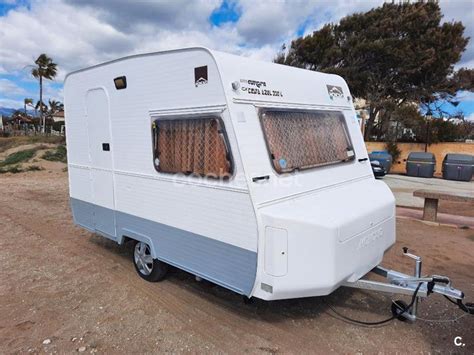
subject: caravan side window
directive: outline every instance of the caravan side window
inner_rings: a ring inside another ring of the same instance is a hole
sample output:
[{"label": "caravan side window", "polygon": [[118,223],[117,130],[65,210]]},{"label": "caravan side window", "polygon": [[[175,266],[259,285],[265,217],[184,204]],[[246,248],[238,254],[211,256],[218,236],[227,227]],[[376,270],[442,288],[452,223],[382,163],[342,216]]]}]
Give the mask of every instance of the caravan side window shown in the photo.
[{"label": "caravan side window", "polygon": [[296,111],[269,109],[260,112],[260,118],[270,157],[275,170],[279,173],[287,173],[299,169],[306,169],[353,160],[355,156],[343,114],[335,111]]},{"label": "caravan side window", "polygon": [[232,175],[233,166],[230,152],[222,121],[217,117],[201,117],[197,118],[185,118],[157,119],[152,124],[154,143],[154,163],[157,171],[165,173],[182,174],[223,179],[228,178]]}]

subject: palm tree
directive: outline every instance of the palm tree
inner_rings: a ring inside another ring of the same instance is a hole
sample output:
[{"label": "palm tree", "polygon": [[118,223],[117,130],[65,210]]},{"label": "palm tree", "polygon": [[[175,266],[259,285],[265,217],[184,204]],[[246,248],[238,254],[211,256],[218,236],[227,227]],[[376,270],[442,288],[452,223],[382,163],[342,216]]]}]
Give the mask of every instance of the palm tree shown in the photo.
[{"label": "palm tree", "polygon": [[34,77],[39,80],[40,94],[40,98],[39,102],[40,106],[40,119],[42,123],[42,132],[45,133],[45,121],[43,105],[43,78],[49,80],[53,80],[57,73],[57,64],[52,61],[52,59],[43,53],[36,59],[34,67],[31,72]]},{"label": "palm tree", "polygon": [[40,112],[40,116],[41,114],[41,112],[46,113],[48,109],[46,104],[45,103],[41,101],[37,101],[36,105],[35,106],[35,110],[39,110]]},{"label": "palm tree", "polygon": [[31,98],[25,98],[24,101],[24,111],[26,116],[27,114],[27,106],[32,106],[33,102],[33,99]]},{"label": "palm tree", "polygon": [[53,114],[63,110],[64,106],[60,101],[53,100],[49,100],[49,110],[51,115],[53,115]]}]

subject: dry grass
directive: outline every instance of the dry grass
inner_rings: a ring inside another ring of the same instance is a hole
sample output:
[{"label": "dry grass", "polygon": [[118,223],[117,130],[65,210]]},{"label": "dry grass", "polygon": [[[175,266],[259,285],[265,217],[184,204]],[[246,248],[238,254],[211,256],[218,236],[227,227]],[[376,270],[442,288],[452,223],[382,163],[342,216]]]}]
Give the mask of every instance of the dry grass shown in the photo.
[{"label": "dry grass", "polygon": [[56,149],[55,151],[48,151],[43,154],[42,159],[50,161],[57,161],[65,163],[67,163],[67,153],[66,146],[64,145],[59,145]]},{"label": "dry grass", "polygon": [[0,174],[10,173],[14,174],[23,172],[23,169],[18,165],[12,165],[4,168],[0,168]]},{"label": "dry grass", "polygon": [[19,146],[29,144],[40,143],[65,144],[65,138],[58,136],[44,136],[38,135],[36,136],[20,136],[16,137],[0,138],[0,153],[12,148]]},{"label": "dry grass", "polygon": [[50,137],[37,136],[33,137],[24,137],[0,138],[0,174],[10,173],[15,174],[24,172],[37,171],[52,168],[51,163],[66,163],[66,149],[63,137]]},{"label": "dry grass", "polygon": [[0,161],[0,168],[21,163],[27,161],[33,157],[38,149],[34,148],[35,149],[29,149],[23,150],[10,154],[2,161]]}]

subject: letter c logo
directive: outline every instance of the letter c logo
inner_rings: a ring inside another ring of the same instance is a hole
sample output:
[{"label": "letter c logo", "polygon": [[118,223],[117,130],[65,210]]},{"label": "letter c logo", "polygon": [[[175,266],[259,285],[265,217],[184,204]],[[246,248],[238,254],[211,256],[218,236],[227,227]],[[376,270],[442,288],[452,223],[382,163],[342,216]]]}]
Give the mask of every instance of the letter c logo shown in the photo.
[{"label": "letter c logo", "polygon": [[465,346],[464,342],[463,344],[462,341],[462,337],[460,336],[456,336],[454,339],[454,345],[458,347],[463,346]]}]

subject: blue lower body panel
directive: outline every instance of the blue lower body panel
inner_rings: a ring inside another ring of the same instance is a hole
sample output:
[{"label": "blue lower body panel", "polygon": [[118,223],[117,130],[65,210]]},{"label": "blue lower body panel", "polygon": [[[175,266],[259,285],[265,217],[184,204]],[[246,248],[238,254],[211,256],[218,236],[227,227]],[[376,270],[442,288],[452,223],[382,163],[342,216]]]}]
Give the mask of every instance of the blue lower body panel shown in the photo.
[{"label": "blue lower body panel", "polygon": [[[107,235],[113,239],[121,240],[124,236],[139,240],[145,237],[153,243],[152,247],[157,258],[177,267],[241,294],[250,296],[255,280],[257,268],[257,253],[204,236],[122,212],[112,210],[80,200],[71,198],[71,207],[75,223],[89,230],[100,232],[105,229],[110,231],[115,229],[117,235]],[[97,230],[96,224],[100,226],[102,230]]]}]

